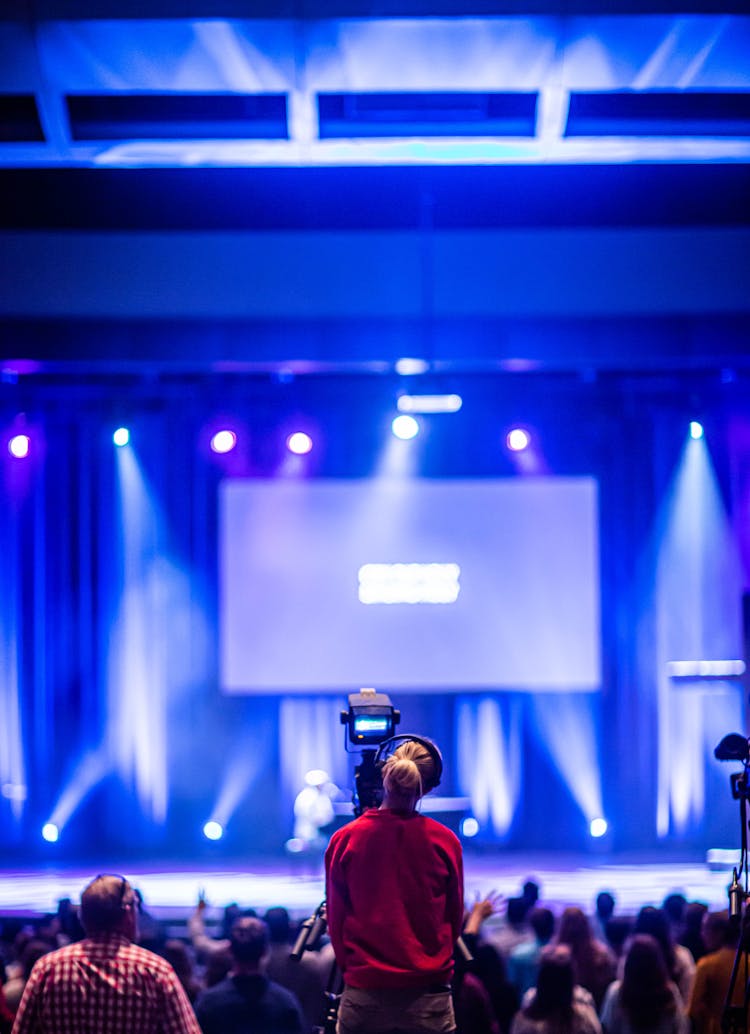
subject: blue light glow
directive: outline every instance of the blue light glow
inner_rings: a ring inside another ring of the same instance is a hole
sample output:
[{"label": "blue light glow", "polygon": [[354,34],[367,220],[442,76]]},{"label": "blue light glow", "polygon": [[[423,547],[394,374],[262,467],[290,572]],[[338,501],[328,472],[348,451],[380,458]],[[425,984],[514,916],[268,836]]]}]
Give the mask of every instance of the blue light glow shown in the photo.
[{"label": "blue light glow", "polygon": [[395,364],[395,372],[402,376],[420,375],[426,373],[429,368],[428,362],[423,359],[403,357],[398,360]]},{"label": "blue light glow", "polygon": [[458,775],[461,792],[470,797],[472,813],[483,826],[502,836],[510,830],[519,798],[521,775],[521,737],[520,710],[517,701],[501,704],[496,698],[461,699],[458,709]]},{"label": "blue light glow", "polygon": [[287,438],[286,444],[289,451],[296,455],[303,455],[307,454],[312,450],[313,446],[312,438],[307,434],[303,432],[295,432]]},{"label": "blue light glow", "polygon": [[511,451],[518,452],[522,451],[528,447],[531,441],[529,433],[525,430],[521,428],[514,428],[506,435],[506,442],[507,446]]},{"label": "blue light glow", "polygon": [[203,829],[204,836],[211,841],[219,841],[223,836],[224,830],[221,824],[213,820],[209,820],[204,824]]},{"label": "blue light glow", "polygon": [[113,434],[113,441],[116,446],[123,447],[129,443],[130,437],[129,430],[125,427],[118,427]]},{"label": "blue light glow", "polygon": [[55,824],[50,822],[45,824],[42,829],[42,838],[49,843],[56,843],[59,838],[59,829]]},{"label": "blue light glow", "polygon": [[475,818],[470,816],[463,819],[460,827],[461,835],[467,838],[473,838],[479,833],[479,824]]},{"label": "blue light glow", "polygon": [[225,429],[217,432],[213,435],[210,445],[212,450],[218,454],[225,454],[231,451],[235,447],[237,439],[235,432]]},{"label": "blue light glow", "polygon": [[28,456],[30,449],[30,440],[28,436],[24,434],[19,434],[12,437],[8,445],[8,449],[11,455],[18,459],[22,459]]},{"label": "blue light glow", "polygon": [[703,426],[700,422],[696,421],[691,421],[690,426],[690,435],[693,440],[698,440],[704,437],[704,430]]},{"label": "blue light glow", "polygon": [[[732,677],[732,667],[727,662],[742,655],[741,612],[736,603],[743,593],[743,564],[705,438],[687,438],[655,532],[655,581],[653,606],[657,648],[654,658],[657,679],[658,756],[656,832],[661,839],[673,834],[681,836],[704,829],[714,805],[708,806],[713,747],[725,730],[743,726],[741,686],[712,681],[709,695],[705,681],[690,685],[689,679]],[[713,665],[726,659],[719,668]]]},{"label": "blue light glow", "polygon": [[608,823],[604,818],[598,817],[591,820],[590,825],[590,835],[594,838],[601,838],[608,832]]},{"label": "blue light glow", "polygon": [[416,437],[419,432],[420,428],[418,421],[414,417],[407,415],[401,415],[392,420],[392,432],[395,437],[401,440],[410,440]]},{"label": "blue light glow", "polygon": [[456,394],[422,394],[416,395],[406,394],[398,397],[397,404],[398,412],[411,414],[418,413],[456,413],[462,408],[462,397]]}]

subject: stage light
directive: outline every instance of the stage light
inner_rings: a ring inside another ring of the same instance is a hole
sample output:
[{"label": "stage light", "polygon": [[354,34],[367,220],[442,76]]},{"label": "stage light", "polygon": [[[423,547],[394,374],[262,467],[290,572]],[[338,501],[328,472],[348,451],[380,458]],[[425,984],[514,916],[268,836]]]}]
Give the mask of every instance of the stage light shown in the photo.
[{"label": "stage light", "polygon": [[463,819],[460,825],[460,831],[462,835],[467,838],[473,838],[479,833],[479,824],[475,818],[470,816]]},{"label": "stage light", "polygon": [[224,829],[220,823],[212,820],[205,822],[203,829],[204,836],[208,839],[213,841],[217,841],[221,839],[224,833]]},{"label": "stage light", "polygon": [[44,840],[50,843],[54,843],[58,841],[59,837],[59,828],[53,823],[49,822],[44,825],[42,829],[42,836]]},{"label": "stage light", "polygon": [[462,408],[462,398],[457,394],[404,394],[397,399],[397,407],[400,413],[420,413],[424,414],[433,413],[456,413]]},{"label": "stage light", "polygon": [[125,447],[129,442],[129,437],[130,439],[129,430],[125,427],[118,427],[113,434],[113,442],[118,447]]},{"label": "stage light", "polygon": [[608,827],[607,821],[603,817],[598,817],[591,820],[590,825],[590,835],[594,838],[601,838],[607,833]]},{"label": "stage light", "polygon": [[423,359],[403,357],[399,359],[395,364],[395,369],[398,374],[404,376],[425,374],[428,371],[429,365],[427,361]]},{"label": "stage light", "polygon": [[690,421],[690,435],[692,439],[697,440],[703,438],[704,434],[704,430],[703,426],[700,422],[696,421]]},{"label": "stage light", "polygon": [[313,443],[311,437],[307,434],[303,432],[296,432],[289,435],[286,441],[286,445],[289,451],[297,455],[304,455],[310,452],[313,447]]},{"label": "stage light", "polygon": [[521,452],[529,446],[531,439],[529,433],[525,430],[521,428],[514,428],[506,435],[506,443],[509,450],[516,452]]},{"label": "stage light", "polygon": [[18,459],[27,458],[30,448],[30,440],[28,436],[24,434],[18,434],[12,437],[8,445],[8,449],[11,455]]},{"label": "stage light", "polygon": [[419,432],[420,427],[418,422],[414,417],[407,415],[400,415],[393,420],[391,425],[393,435],[401,440],[409,440],[414,438]]},{"label": "stage light", "polygon": [[235,447],[237,439],[235,432],[225,429],[217,432],[212,436],[210,444],[211,450],[218,454],[224,454],[228,453]]}]

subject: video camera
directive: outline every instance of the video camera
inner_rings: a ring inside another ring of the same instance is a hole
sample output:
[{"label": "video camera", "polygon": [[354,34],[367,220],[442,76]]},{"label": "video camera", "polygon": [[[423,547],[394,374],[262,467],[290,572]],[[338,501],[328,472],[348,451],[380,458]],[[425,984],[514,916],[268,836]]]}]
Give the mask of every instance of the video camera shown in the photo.
[{"label": "video camera", "polygon": [[362,760],[355,768],[355,788],[353,796],[354,814],[359,817],[366,808],[378,806],[382,800],[383,786],[379,767],[376,763],[377,748],[391,739],[400,720],[400,712],[394,708],[388,695],[366,687],[357,693],[348,694],[349,710],[341,712],[340,719],[342,724],[346,726],[346,751],[351,752],[362,750]]}]

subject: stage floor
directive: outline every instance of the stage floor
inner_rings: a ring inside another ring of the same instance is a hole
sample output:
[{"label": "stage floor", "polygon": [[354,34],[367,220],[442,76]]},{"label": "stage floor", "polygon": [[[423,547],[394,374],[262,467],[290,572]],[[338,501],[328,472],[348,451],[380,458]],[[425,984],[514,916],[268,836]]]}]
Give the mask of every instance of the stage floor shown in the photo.
[{"label": "stage floor", "polygon": [[[635,912],[642,904],[658,904],[672,891],[681,891],[688,900],[701,900],[714,909],[727,908],[727,888],[731,878],[731,867],[714,868],[703,861],[655,861],[651,858],[617,858],[567,857],[517,854],[467,855],[465,859],[466,902],[494,890],[508,897],[517,894],[525,880],[532,877],[540,884],[542,901],[557,910],[571,903],[590,909],[599,890],[607,889],[615,895],[620,911]],[[123,864],[121,870],[142,891],[147,908],[157,917],[177,919],[190,913],[202,890],[211,906],[207,917],[218,916],[226,903],[233,902],[262,911],[269,907],[284,904],[294,916],[310,915],[324,897],[322,859],[305,858],[273,863],[235,863],[222,868],[169,864]],[[84,885],[100,870],[76,865],[0,869],[0,912],[21,914],[54,911],[59,898],[68,896],[76,902]],[[121,871],[115,866],[104,871]]]}]

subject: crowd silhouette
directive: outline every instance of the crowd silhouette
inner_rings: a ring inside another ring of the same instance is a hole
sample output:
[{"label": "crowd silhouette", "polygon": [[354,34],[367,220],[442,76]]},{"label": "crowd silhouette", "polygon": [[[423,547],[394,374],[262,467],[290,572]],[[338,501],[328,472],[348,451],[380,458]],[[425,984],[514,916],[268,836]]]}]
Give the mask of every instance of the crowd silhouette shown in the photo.
[{"label": "crowd silhouette", "polygon": [[[645,904],[635,915],[619,912],[614,893],[602,891],[589,915],[579,904],[558,908],[544,903],[537,884],[530,879],[518,896],[505,899],[492,892],[466,908],[463,937],[468,952],[456,952],[452,990],[458,1034],[719,1034],[739,934],[726,912],[710,912],[706,905],[673,893],[660,906]],[[307,1033],[323,1021],[326,988],[336,962],[326,936],[308,947],[299,960],[289,957],[299,925],[281,904],[258,916],[253,909],[227,904],[219,931],[206,930],[206,903],[201,899],[178,937],[150,915],[139,895],[139,944],[169,963],[205,1034],[218,1030]],[[77,905],[63,898],[56,913],[33,921],[5,918],[0,929],[0,1034],[11,1034],[30,977],[45,955],[85,938]],[[232,1025],[221,1019],[221,1007],[240,996],[244,1019]],[[254,1013],[268,1006],[269,997],[281,1011],[266,1029]],[[744,978],[736,989],[736,1002],[743,1006]]]}]

